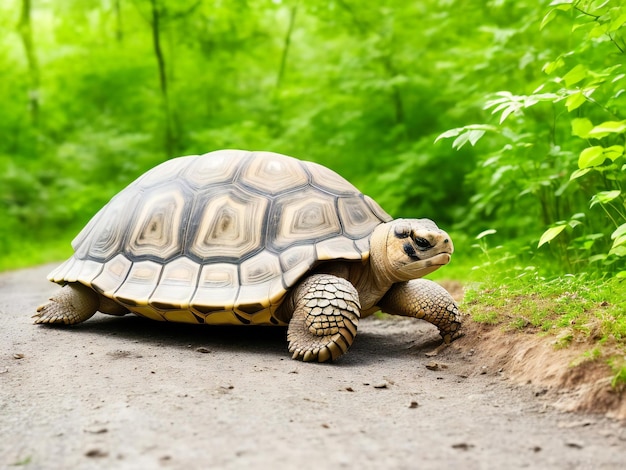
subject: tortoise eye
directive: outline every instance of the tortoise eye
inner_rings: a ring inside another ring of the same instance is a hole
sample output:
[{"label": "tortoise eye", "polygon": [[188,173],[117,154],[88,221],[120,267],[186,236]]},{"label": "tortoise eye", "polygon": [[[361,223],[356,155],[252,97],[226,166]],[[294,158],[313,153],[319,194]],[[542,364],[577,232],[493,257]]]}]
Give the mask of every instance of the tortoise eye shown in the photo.
[{"label": "tortoise eye", "polygon": [[410,227],[406,226],[396,226],[394,229],[394,235],[398,238],[402,239],[403,238],[407,238],[410,236],[411,232]]},{"label": "tortoise eye", "polygon": [[429,241],[421,237],[413,236],[413,240],[418,247],[422,249],[427,249],[432,247],[432,246]]}]

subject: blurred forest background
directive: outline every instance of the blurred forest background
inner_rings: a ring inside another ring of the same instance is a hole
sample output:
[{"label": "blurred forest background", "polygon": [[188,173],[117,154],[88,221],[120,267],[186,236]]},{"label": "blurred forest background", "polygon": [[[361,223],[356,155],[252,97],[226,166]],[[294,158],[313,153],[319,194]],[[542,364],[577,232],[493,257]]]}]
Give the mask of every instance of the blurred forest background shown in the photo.
[{"label": "blurred forest background", "polygon": [[549,276],[577,273],[600,277],[626,278],[625,136],[626,120],[626,8],[621,1],[441,0],[306,0],[3,0],[0,9],[0,270],[64,258],[71,253],[70,240],[107,200],[145,170],[169,158],[227,148],[269,150],[319,162],[342,174],[396,217],[430,217],[453,234],[462,278],[472,265],[501,265],[523,272],[538,266]]}]

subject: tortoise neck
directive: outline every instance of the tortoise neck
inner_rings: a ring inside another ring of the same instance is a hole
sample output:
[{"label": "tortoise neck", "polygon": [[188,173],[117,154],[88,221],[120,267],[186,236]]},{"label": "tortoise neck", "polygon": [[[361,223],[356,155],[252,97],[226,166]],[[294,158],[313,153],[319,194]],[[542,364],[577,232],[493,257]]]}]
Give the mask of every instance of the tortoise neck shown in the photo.
[{"label": "tortoise neck", "polygon": [[384,223],[376,227],[370,238],[370,251],[369,262],[365,268],[362,266],[354,267],[350,276],[350,280],[355,286],[360,294],[361,308],[368,309],[377,304],[380,299],[384,296],[394,283],[400,281],[392,275],[393,271],[386,256],[387,235],[389,231],[388,224]]},{"label": "tortoise neck", "polygon": [[390,231],[390,226],[387,222],[375,228],[370,239],[370,269],[373,282],[378,286],[388,289],[395,283],[405,280],[393,274],[396,272],[387,254],[388,238]]}]

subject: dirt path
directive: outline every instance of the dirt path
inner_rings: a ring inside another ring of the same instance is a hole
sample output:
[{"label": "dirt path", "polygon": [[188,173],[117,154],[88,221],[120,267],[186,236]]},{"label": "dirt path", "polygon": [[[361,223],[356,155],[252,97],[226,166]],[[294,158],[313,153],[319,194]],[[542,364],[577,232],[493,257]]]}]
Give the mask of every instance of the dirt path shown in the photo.
[{"label": "dirt path", "polygon": [[0,468],[54,469],[235,468],[311,469],[316,468],[488,468],[622,468],[626,458],[626,426],[599,416],[559,413],[530,388],[514,386],[504,373],[483,368],[473,355],[451,348],[436,358],[437,369],[423,353],[434,347],[437,336],[433,328],[419,321],[366,319],[361,323],[355,345],[344,359],[333,365],[302,364],[289,358],[282,328],[209,328],[153,322],[129,315],[121,318],[99,315],[87,322],[69,329],[32,326],[30,317],[36,306],[57,288],[44,279],[51,266],[0,275]]}]

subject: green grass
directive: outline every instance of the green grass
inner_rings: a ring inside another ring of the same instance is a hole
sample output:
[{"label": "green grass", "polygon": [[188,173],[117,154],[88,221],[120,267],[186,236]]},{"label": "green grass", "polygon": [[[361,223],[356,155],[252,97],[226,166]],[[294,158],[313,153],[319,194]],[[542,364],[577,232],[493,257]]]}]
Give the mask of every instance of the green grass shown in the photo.
[{"label": "green grass", "polygon": [[501,273],[486,276],[479,282],[471,283],[461,307],[476,322],[499,325],[506,330],[515,330],[543,335],[558,348],[566,348],[575,342],[588,345],[589,350],[583,359],[606,361],[614,372],[613,383],[615,387],[626,385],[626,300],[624,281],[616,278],[602,279],[594,278],[584,274],[559,276],[549,279],[540,275],[537,270],[524,270],[517,276],[514,270],[508,276]]}]

